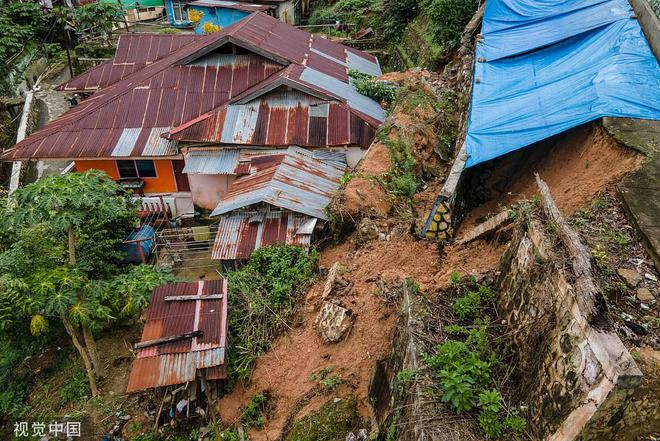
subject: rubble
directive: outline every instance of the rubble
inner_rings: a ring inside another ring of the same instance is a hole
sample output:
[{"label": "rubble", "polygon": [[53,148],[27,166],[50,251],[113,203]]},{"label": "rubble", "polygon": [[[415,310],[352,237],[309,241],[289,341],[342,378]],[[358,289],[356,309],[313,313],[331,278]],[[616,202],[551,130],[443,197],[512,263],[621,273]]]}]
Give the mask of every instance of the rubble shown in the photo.
[{"label": "rubble", "polygon": [[321,297],[324,300],[328,298],[335,288],[337,286],[346,287],[350,283],[345,279],[340,276],[347,270],[340,262],[335,262],[330,269],[324,287]]},{"label": "rubble", "polygon": [[650,303],[655,301],[655,298],[649,289],[642,287],[643,288],[638,288],[636,292],[636,296],[639,301],[646,303]]},{"label": "rubble", "polygon": [[355,320],[355,316],[351,310],[330,302],[325,302],[317,316],[315,324],[320,335],[326,343],[335,343],[340,341],[350,332]]},{"label": "rubble", "polygon": [[618,274],[630,288],[635,288],[639,283],[642,279],[642,275],[634,269],[623,268],[619,268],[617,271]]}]

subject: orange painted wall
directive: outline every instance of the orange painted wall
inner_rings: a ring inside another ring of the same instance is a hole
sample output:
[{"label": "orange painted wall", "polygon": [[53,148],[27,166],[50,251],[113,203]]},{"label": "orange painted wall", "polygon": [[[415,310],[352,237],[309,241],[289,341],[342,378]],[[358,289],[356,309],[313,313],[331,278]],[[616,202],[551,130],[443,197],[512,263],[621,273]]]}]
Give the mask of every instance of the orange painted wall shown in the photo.
[{"label": "orange painted wall", "polygon": [[[157,174],[157,178],[144,178],[145,183],[144,190],[145,193],[172,193],[177,191],[171,160],[154,160]],[[76,171],[83,172],[92,169],[104,171],[111,179],[119,179],[115,160],[76,160]]]}]

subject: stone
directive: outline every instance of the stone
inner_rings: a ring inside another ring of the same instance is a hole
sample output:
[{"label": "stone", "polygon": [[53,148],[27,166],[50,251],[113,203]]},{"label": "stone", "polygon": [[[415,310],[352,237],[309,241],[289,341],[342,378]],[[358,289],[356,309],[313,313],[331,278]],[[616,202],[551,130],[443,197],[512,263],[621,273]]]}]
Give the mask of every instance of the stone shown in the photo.
[{"label": "stone", "polygon": [[338,262],[335,262],[330,269],[324,287],[321,298],[324,300],[330,296],[330,295],[337,286],[344,286],[349,285],[347,281],[341,278],[341,276],[347,269]]},{"label": "stone", "polygon": [[381,232],[377,224],[374,220],[364,217],[358,226],[358,233],[359,239],[363,242],[368,242],[372,240],[377,240]]},{"label": "stone", "polygon": [[655,298],[649,289],[641,287],[636,290],[636,296],[640,301],[645,303],[649,303],[654,302]]},{"label": "stone", "polygon": [[315,325],[320,335],[326,343],[332,343],[341,341],[349,332],[353,325],[355,318],[351,310],[330,302],[325,302],[316,318]]},{"label": "stone", "polygon": [[622,278],[627,285],[632,288],[635,288],[642,279],[642,275],[637,271],[633,269],[625,268],[619,268],[617,271],[618,275]]}]

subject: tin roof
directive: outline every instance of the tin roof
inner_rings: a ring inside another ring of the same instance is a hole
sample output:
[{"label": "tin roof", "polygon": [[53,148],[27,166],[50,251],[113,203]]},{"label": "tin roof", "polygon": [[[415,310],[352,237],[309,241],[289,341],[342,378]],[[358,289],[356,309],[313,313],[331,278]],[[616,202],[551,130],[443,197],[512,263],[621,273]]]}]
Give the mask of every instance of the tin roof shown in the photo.
[{"label": "tin roof", "polygon": [[190,151],[184,155],[185,161],[185,165],[182,172],[188,174],[234,174],[239,158],[239,149],[233,149],[211,150],[202,149],[198,150],[196,149]]},{"label": "tin roof", "polygon": [[[359,56],[363,68],[380,72],[377,60],[372,56],[307,33],[258,11],[214,34],[195,39],[164,56],[155,45],[161,38],[136,40],[135,48],[150,47],[146,54],[125,43],[112,64],[121,62],[143,66],[135,50],[144,56],[144,67],[112,78],[113,82],[2,154],[3,160],[62,158],[68,159],[110,157],[114,152],[129,157],[147,156],[145,147],[153,129],[186,125],[216,109],[261,83],[264,88],[270,87],[273,81],[265,81],[291,64],[296,65],[286,71],[294,81],[299,75],[299,87],[330,95],[364,117],[379,122],[378,104],[369,98],[359,95],[349,83],[347,73],[349,60]],[[232,45],[239,47],[241,51],[229,53],[225,49]],[[96,83],[88,76],[84,87]],[[329,87],[316,82],[326,80]],[[93,75],[102,75],[98,69]],[[172,38],[169,49],[175,44]]]},{"label": "tin roof", "polygon": [[292,144],[314,147],[354,145],[367,148],[373,139],[375,127],[340,101],[327,101],[302,92],[281,87],[244,104],[229,104],[206,116],[198,118],[194,123],[172,131],[169,136],[172,140],[187,141],[212,142],[241,145],[284,146]]},{"label": "tin roof", "polygon": [[297,245],[309,248],[313,228],[299,233],[299,229],[306,224],[315,223],[316,219],[302,214],[279,210],[266,212],[234,212],[221,216],[211,258],[221,260],[247,260],[253,251],[261,247],[276,244]]},{"label": "tin roof", "polygon": [[163,34],[120,34],[117,44],[115,55],[112,59],[105,61],[58,86],[58,90],[65,91],[94,91],[115,83],[154,62],[178,50],[183,46],[200,39],[204,36],[184,34],[171,35]]},{"label": "tin roof", "polygon": [[290,147],[281,153],[254,157],[250,159],[250,165],[256,165],[257,169],[246,175],[238,177],[231,185],[211,215],[215,216],[256,204],[265,203],[278,207],[322,219],[328,219],[324,211],[339,186],[344,170],[336,161],[325,161],[315,158],[313,152],[297,147]]},{"label": "tin roof", "polygon": [[[127,392],[182,383],[195,380],[198,375],[209,373],[217,375],[217,368],[224,365],[227,331],[227,280],[191,282],[177,282],[154,288],[147,312],[147,320],[144,327],[141,342],[145,342],[171,336],[175,336],[199,330],[203,333],[198,337],[188,338],[155,345],[139,349],[130,374]],[[166,296],[205,296],[221,294],[222,299],[198,300],[165,300]]]},{"label": "tin roof", "polygon": [[196,0],[187,4],[190,6],[194,6],[216,8],[224,8],[244,11],[248,12],[268,11],[271,7],[267,5],[263,4],[248,3],[231,1],[221,0]]}]

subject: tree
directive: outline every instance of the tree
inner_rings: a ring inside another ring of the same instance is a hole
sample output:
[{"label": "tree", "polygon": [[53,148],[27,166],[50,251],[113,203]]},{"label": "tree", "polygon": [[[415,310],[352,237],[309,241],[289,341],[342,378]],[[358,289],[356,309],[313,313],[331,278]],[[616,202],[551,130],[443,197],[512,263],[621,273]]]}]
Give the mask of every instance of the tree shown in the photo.
[{"label": "tree", "polygon": [[127,231],[136,221],[136,207],[129,194],[124,192],[120,186],[99,172],[92,171],[81,174],[52,175],[15,192],[10,202],[11,209],[0,220],[9,243],[0,254],[0,320],[6,324],[15,319],[16,312],[30,319],[30,330],[36,335],[48,331],[49,320],[60,321],[80,355],[88,375],[92,395],[99,395],[95,377],[104,377],[104,368],[97,351],[93,333],[120,315],[129,315],[136,312],[146,304],[149,293],[155,286],[172,279],[172,275],[162,269],[146,266],[134,267],[126,271],[120,264],[122,255],[115,250]]}]

